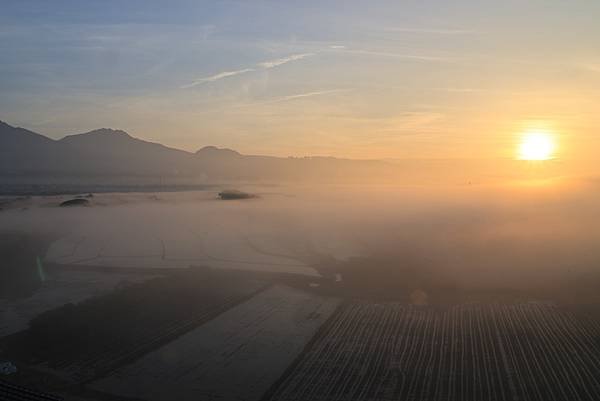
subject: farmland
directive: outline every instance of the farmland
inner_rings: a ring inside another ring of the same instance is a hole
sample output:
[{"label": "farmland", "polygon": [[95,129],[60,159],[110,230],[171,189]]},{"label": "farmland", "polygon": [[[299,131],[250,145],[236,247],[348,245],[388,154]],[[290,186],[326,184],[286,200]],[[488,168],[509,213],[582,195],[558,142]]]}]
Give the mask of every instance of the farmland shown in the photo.
[{"label": "farmland", "polygon": [[71,270],[55,268],[45,270],[45,280],[31,296],[15,299],[0,299],[0,337],[10,335],[27,328],[30,320],[41,313],[57,308],[68,303],[77,303],[91,297],[107,293],[113,289],[124,285],[143,281],[157,277],[157,273],[135,272],[129,272],[122,270],[113,271],[109,273],[104,273],[91,270]]},{"label": "farmland", "polygon": [[227,311],[183,336],[145,356],[132,364],[123,367],[107,377],[89,384],[91,388],[106,393],[146,400],[206,400],[210,399],[247,400],[258,400],[299,354],[324,321],[333,313],[340,302],[336,299],[317,296],[282,285],[277,284],[249,300]]},{"label": "farmland", "polygon": [[600,370],[600,327],[596,321],[575,315],[552,304],[542,303],[498,304],[467,304],[442,308],[422,307],[393,303],[350,302],[340,309],[315,338],[311,345],[263,399],[274,401],[309,400],[510,400],[600,400],[600,378],[596,375]]},{"label": "farmland", "polygon": [[74,382],[83,382],[107,373],[119,366],[132,361],[144,354],[184,334],[265,288],[268,284],[263,281],[245,278],[236,278],[226,273],[216,273],[203,269],[195,269],[119,288],[109,293],[74,304],[68,304],[39,315],[32,320],[28,329],[3,339],[2,347],[11,359],[25,362],[30,365],[52,370]]}]

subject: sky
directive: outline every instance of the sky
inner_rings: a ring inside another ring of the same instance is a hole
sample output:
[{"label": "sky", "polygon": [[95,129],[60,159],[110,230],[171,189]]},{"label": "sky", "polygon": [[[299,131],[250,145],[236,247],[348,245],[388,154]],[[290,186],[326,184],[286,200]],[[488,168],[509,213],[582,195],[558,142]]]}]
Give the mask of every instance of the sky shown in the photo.
[{"label": "sky", "polygon": [[600,146],[598,105],[600,101],[600,2],[587,0],[503,1],[470,0],[450,1],[206,1],[106,0],[102,1],[58,0],[52,1],[4,0],[0,14],[0,119],[57,138],[102,127],[121,128],[136,137],[191,151],[210,145],[229,147],[245,153],[285,156],[324,155],[365,159],[442,158],[513,158],[520,134],[529,129],[545,129],[556,135],[561,160],[593,164]]}]

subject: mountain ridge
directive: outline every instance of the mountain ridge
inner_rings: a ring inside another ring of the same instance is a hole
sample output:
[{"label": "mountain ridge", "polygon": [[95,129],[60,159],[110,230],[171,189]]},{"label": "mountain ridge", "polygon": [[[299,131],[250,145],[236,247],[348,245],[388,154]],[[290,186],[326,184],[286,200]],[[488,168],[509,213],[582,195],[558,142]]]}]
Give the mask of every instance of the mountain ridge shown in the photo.
[{"label": "mountain ridge", "polygon": [[273,156],[245,155],[228,148],[220,148],[211,145],[203,147],[194,153],[134,137],[121,129],[101,128],[78,134],[67,135],[61,139],[55,140],[29,130],[0,122],[0,177],[33,176],[43,179],[73,177],[84,179],[103,177],[109,180],[125,177],[172,179],[184,179],[193,181],[222,180],[261,181],[267,180],[282,181],[312,179],[346,179],[384,174],[389,165],[382,161],[341,159],[329,157],[291,157],[285,158]]}]

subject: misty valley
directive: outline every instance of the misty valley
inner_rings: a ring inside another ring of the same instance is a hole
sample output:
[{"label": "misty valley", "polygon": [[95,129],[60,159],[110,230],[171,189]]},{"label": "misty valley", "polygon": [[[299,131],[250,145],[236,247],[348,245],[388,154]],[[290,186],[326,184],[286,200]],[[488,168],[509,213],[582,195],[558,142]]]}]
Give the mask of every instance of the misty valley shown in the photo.
[{"label": "misty valley", "polygon": [[[0,302],[0,357],[18,366],[17,385],[51,390],[70,399],[145,399],[149,400],[235,398],[254,400],[328,399],[535,399],[595,399],[600,323],[596,245],[599,232],[591,226],[585,234],[575,230],[596,212],[588,200],[600,194],[594,182],[543,191],[515,188],[458,186],[248,185],[227,193],[253,196],[222,196],[220,188],[167,192],[101,192],[66,195],[6,196],[2,198],[2,298]],[[570,380],[570,387],[548,386],[548,380]]]},{"label": "misty valley", "polygon": [[0,401],[600,401],[600,55],[600,1],[584,0],[369,0],[95,0],[0,0]]}]

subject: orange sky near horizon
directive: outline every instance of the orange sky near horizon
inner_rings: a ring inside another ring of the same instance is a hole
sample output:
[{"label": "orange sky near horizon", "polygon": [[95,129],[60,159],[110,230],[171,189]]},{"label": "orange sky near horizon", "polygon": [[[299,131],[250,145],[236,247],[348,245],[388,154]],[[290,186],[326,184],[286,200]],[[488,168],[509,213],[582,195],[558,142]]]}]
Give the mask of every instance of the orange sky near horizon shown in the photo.
[{"label": "orange sky near horizon", "polygon": [[361,1],[332,2],[260,3],[219,2],[208,8],[198,4],[175,5],[167,10],[158,1],[141,15],[133,3],[123,2],[121,12],[79,4],[43,4],[36,13],[19,2],[10,3],[0,17],[0,47],[12,55],[0,73],[0,119],[57,138],[102,127],[122,129],[136,137],[191,151],[210,145],[232,148],[246,154],[301,156],[323,155],[359,159],[449,159],[482,160],[512,169],[524,133],[535,128],[552,134],[556,147],[551,165],[561,164],[564,174],[599,174],[596,161],[600,146],[600,61],[598,49],[600,2],[573,0],[483,2],[473,0],[417,2],[378,1],[368,7]]}]

